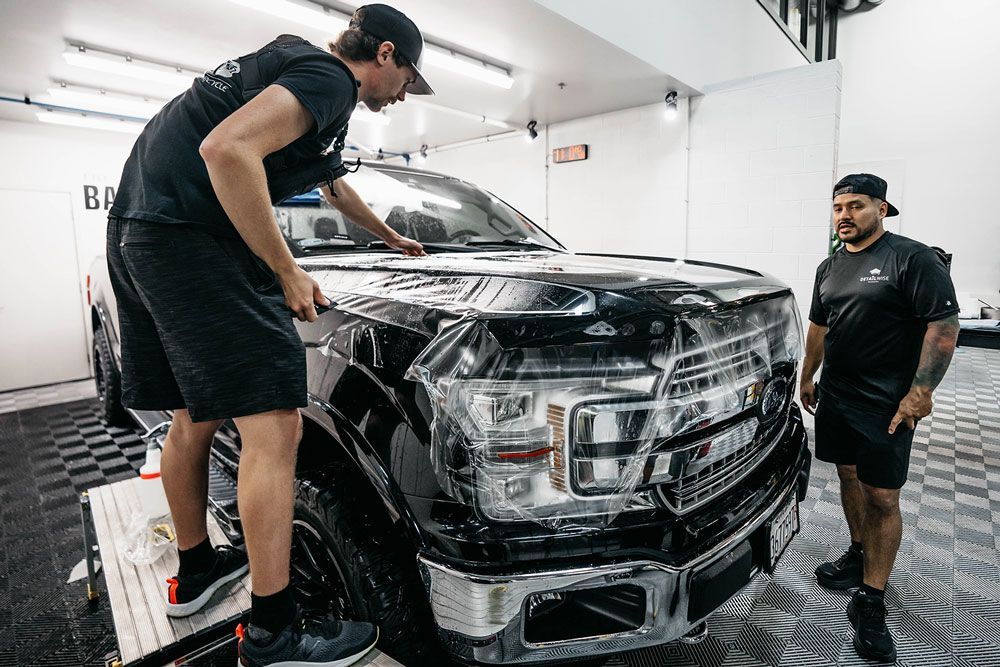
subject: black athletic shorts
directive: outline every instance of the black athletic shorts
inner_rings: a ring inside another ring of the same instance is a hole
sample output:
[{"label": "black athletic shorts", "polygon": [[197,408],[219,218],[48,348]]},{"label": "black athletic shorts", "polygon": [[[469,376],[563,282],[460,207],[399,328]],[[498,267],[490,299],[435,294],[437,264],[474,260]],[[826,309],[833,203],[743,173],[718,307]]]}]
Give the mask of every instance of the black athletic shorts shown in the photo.
[{"label": "black athletic shorts", "polygon": [[903,486],[907,478],[910,454],[914,432],[904,423],[898,425],[895,434],[889,435],[888,429],[895,412],[870,412],[834,399],[826,393],[820,397],[815,417],[815,453],[819,460],[841,465],[856,465],[858,480],[872,487],[897,490]]},{"label": "black athletic shorts", "polygon": [[194,422],[251,415],[272,410],[307,406],[305,349],[274,273],[238,238],[218,237],[192,226],[122,219],[111,215],[107,231],[107,262],[117,305],[122,357],[122,403],[128,408],[165,410],[187,408]]}]

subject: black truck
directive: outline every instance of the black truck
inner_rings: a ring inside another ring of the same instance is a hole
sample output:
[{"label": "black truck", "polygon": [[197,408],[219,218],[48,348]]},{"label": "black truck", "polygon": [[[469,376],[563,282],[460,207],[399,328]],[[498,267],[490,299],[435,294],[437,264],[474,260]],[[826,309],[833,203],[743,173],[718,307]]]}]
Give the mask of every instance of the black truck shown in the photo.
[{"label": "black truck", "polygon": [[[681,259],[571,253],[546,232],[495,196],[463,180],[374,162],[346,177],[389,225],[424,244],[428,257],[404,257],[346,220],[315,193],[290,199],[274,209],[289,248],[336,305],[312,323],[296,323],[307,350],[309,400],[298,458],[292,577],[297,597],[305,611],[371,620],[382,628],[381,648],[407,665],[540,663],[588,658],[704,635],[706,618],[760,573],[772,571],[798,528],[798,505],[807,487],[811,458],[794,388],[801,347],[801,320],[791,290],[769,275],[741,268]],[[95,372],[104,420],[127,424],[131,414],[120,405],[119,345],[115,303],[103,257],[96,259],[89,279]],[[231,422],[225,422],[213,445],[210,506],[222,525],[238,540],[241,532],[234,491],[241,441]]]}]

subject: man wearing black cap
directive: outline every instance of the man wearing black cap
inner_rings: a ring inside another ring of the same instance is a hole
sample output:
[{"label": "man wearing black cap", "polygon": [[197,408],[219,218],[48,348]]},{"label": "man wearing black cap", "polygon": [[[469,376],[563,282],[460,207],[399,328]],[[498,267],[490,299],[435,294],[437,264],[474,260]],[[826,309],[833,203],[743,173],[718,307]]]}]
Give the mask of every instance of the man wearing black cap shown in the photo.
[{"label": "man wearing black cap", "polygon": [[[820,565],[815,572],[819,584],[832,589],[858,588],[848,605],[848,617],[855,629],[854,644],[859,656],[893,662],[897,653],[887,626],[883,593],[903,534],[898,492],[906,481],[910,450],[916,422],[931,413],[933,392],[948,368],[958,336],[957,300],[944,258],[937,251],[921,243],[886,231],[882,219],[900,214],[886,199],[887,182],[872,174],[852,174],[839,181],[834,189],[833,214],[836,233],[844,245],[817,268],[800,392],[801,404],[815,416],[816,454],[818,459],[836,464],[841,484],[841,497],[852,540],[851,548],[838,560]],[[818,389],[812,380],[822,361],[823,369]]]},{"label": "man wearing black cap", "polygon": [[208,455],[214,434],[225,418],[233,419],[240,434],[239,508],[253,580],[250,626],[240,636],[241,665],[349,665],[375,645],[378,633],[372,624],[355,622],[317,624],[297,619],[297,608],[288,587],[295,455],[302,428],[299,408],[307,405],[305,350],[290,317],[314,322],[319,307],[330,305],[314,280],[295,263],[276,224],[271,204],[318,186],[341,213],[407,255],[423,255],[422,245],[391,230],[340,177],[347,171],[341,160],[349,117],[360,99],[374,113],[411,95],[433,93],[419,70],[424,43],[419,30],[405,15],[384,4],[359,7],[347,28],[327,50],[292,35],[283,35],[255,52],[225,63],[195,80],[191,88],[167,104],[145,127],[127,160],[108,225],[108,266],[117,301],[122,351],[122,403],[129,408],[174,411],[162,458],[162,476],[177,534],[179,569],[167,588],[167,614],[182,617],[203,609],[216,590],[248,571],[247,555],[233,548],[212,548],[206,529]]}]

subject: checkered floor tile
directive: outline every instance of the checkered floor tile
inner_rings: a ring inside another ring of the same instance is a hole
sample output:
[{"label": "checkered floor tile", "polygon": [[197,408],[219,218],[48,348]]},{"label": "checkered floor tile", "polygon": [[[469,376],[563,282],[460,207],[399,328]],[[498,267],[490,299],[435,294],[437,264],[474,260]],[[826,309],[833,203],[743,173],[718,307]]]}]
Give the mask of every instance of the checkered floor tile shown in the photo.
[{"label": "checkered floor tile", "polygon": [[96,397],[96,387],[93,379],[89,378],[82,380],[0,393],[0,414],[12,412]]},{"label": "checkered floor tile", "polygon": [[[904,539],[887,590],[889,623],[897,639],[900,666],[1000,667],[1000,351],[961,348],[937,394],[934,414],[920,423],[914,441],[909,480],[902,493]],[[96,665],[115,646],[106,599],[93,609],[83,602],[81,584],[65,585],[66,573],[81,557],[77,493],[90,486],[131,476],[141,461],[144,447],[134,431],[102,428],[90,400],[0,415],[0,665]],[[818,588],[811,573],[818,563],[837,557],[846,548],[848,531],[839,504],[839,486],[834,467],[815,460],[809,494],[801,506],[802,528],[774,576],[761,576],[709,619],[710,637],[699,645],[675,644],[623,654],[608,661],[606,667],[690,666],[695,667],[865,665],[854,653],[845,612],[848,596]],[[215,656],[204,664],[231,664],[232,656]]]}]

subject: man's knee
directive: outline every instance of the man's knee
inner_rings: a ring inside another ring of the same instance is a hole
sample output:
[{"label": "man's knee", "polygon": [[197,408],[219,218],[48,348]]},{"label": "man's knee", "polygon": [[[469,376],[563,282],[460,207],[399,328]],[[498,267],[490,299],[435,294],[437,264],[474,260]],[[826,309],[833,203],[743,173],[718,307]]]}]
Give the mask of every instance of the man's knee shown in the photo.
[{"label": "man's knee", "polygon": [[283,452],[295,452],[303,434],[302,418],[298,409],[284,409],[238,418],[234,420],[244,447],[248,446],[260,449],[273,449]]},{"label": "man's knee", "polygon": [[892,489],[883,489],[862,484],[862,488],[864,493],[866,508],[866,512],[873,512],[885,516],[891,516],[899,511],[899,491]]}]

